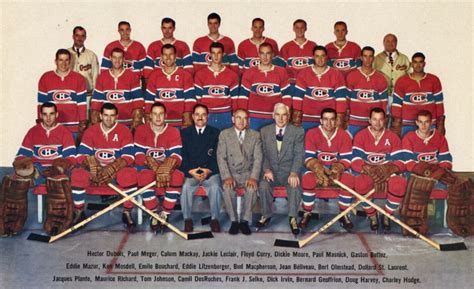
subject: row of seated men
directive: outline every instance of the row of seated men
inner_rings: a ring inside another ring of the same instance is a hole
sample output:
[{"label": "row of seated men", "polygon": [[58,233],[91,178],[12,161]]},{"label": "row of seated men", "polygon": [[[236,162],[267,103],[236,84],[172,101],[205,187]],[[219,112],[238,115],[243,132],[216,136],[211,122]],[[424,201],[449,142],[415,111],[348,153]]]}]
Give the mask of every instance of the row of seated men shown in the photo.
[{"label": "row of seated men", "polygon": [[[362,194],[367,194],[373,187],[377,192],[387,192],[385,211],[392,215],[403,201],[401,214],[404,221],[422,234],[427,234],[427,205],[430,193],[436,184],[448,185],[448,226],[457,234],[464,236],[473,234],[472,185],[471,180],[456,177],[452,172],[452,160],[445,137],[432,127],[432,114],[426,110],[418,111],[416,118],[416,130],[406,134],[402,140],[395,134],[385,128],[386,114],[382,108],[373,108],[369,114],[369,125],[356,134],[353,141],[348,132],[336,126],[337,111],[332,108],[323,109],[320,116],[321,126],[307,130],[290,124],[290,108],[283,103],[277,103],[272,112],[273,123],[264,126],[258,132],[249,128],[250,114],[246,109],[236,109],[232,116],[233,126],[222,131],[208,124],[209,110],[204,104],[195,104],[192,110],[193,125],[180,131],[166,123],[167,107],[158,101],[151,106],[149,122],[136,128],[134,136],[126,126],[117,122],[119,111],[114,104],[104,103],[100,110],[100,122],[85,130],[80,146],[76,150],[71,133],[57,121],[59,114],[55,104],[47,102],[40,106],[41,122],[28,131],[14,161],[15,175],[3,177],[0,222],[1,235],[11,235],[20,231],[26,219],[27,191],[32,184],[46,183],[48,195],[48,210],[44,228],[53,235],[85,219],[85,190],[91,186],[103,186],[115,180],[127,194],[156,180],[156,187],[165,190],[163,202],[159,202],[154,188],[143,192],[144,206],[158,213],[166,220],[180,197],[184,221],[184,232],[193,231],[192,210],[193,196],[198,187],[204,187],[208,195],[211,209],[211,228],[215,233],[220,231],[219,215],[222,198],[231,222],[229,233],[251,234],[252,208],[258,196],[261,209],[261,217],[256,224],[259,229],[268,225],[272,217],[273,187],[285,186],[288,196],[288,213],[291,232],[296,235],[310,222],[315,200],[315,188],[329,186],[337,179]],[[133,231],[136,225],[131,212],[134,204],[125,202],[122,219],[128,230]],[[371,230],[378,230],[379,219],[374,209],[364,203]],[[352,203],[351,193],[340,190],[339,206],[342,211]],[[353,228],[351,218],[347,215],[339,220],[347,231]],[[153,217],[150,221],[150,228],[156,232],[165,228]],[[237,215],[236,200],[238,194],[242,196],[241,214]],[[390,230],[390,219],[384,216],[381,220],[384,230]],[[298,223],[297,216],[301,201],[304,214]]]}]

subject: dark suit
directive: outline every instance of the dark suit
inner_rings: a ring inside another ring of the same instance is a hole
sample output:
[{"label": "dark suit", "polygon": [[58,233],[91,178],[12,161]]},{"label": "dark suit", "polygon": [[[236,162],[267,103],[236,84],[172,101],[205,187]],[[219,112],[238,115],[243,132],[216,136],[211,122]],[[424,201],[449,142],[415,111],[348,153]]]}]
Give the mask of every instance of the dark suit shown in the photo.
[{"label": "dark suit", "polygon": [[273,197],[272,195],[273,187],[278,186],[285,186],[288,194],[288,211],[290,217],[296,217],[301,197],[302,190],[300,185],[295,188],[291,188],[288,183],[288,178],[291,172],[295,173],[300,177],[304,162],[304,130],[300,127],[296,127],[291,124],[287,124],[284,134],[280,152],[277,148],[276,127],[275,123],[264,127],[260,131],[262,140],[264,160],[263,163],[263,171],[270,169],[274,176],[274,182],[269,182],[262,179],[259,184],[259,192],[262,211],[262,215],[266,217],[271,217],[272,213]]}]

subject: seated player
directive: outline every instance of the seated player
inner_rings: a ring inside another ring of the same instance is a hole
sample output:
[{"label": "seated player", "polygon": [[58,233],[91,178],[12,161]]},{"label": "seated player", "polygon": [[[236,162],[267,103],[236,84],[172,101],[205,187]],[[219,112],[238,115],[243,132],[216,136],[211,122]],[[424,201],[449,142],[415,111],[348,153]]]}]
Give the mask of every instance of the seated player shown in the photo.
[{"label": "seated player", "polygon": [[[163,103],[156,102],[151,106],[150,122],[142,125],[137,128],[134,138],[135,148],[135,163],[139,172],[138,175],[138,186],[142,187],[154,180],[157,182],[156,187],[165,189],[165,194],[160,215],[162,219],[168,220],[168,215],[171,213],[180,194],[184,178],[184,174],[177,169],[180,165],[182,160],[181,153],[182,147],[181,138],[179,130],[165,123],[166,115],[166,108]],[[159,211],[158,207],[159,205],[155,193],[155,188],[151,188],[143,193],[144,206],[153,211]],[[150,218],[150,224],[151,230],[156,233],[160,230],[164,230],[165,227],[159,224],[155,218]]]},{"label": "seated player", "polygon": [[41,122],[30,129],[24,138],[21,146],[15,158],[13,165],[15,172],[13,176],[5,176],[2,182],[0,194],[0,236],[11,236],[21,232],[27,217],[27,208],[28,204],[27,193],[30,186],[46,184],[47,196],[47,216],[43,228],[52,235],[62,232],[70,226],[73,219],[73,212],[72,197],[68,171],[75,163],[75,157],[76,151],[71,132],[57,121],[58,115],[56,104],[49,102],[45,102],[40,107],[40,116]]},{"label": "seated player", "polygon": [[[416,122],[417,130],[408,132],[402,140],[402,149],[410,154],[406,166],[410,173],[406,193],[401,210],[402,221],[425,236],[428,231],[427,208],[431,192],[434,187],[448,188],[448,198],[447,223],[449,228],[456,234],[462,236],[469,236],[474,234],[474,207],[473,184],[471,179],[454,175],[452,171],[452,157],[449,151],[447,140],[438,129],[432,129],[432,115],[430,111],[422,110],[417,113]],[[409,234],[404,229],[404,234]]]}]

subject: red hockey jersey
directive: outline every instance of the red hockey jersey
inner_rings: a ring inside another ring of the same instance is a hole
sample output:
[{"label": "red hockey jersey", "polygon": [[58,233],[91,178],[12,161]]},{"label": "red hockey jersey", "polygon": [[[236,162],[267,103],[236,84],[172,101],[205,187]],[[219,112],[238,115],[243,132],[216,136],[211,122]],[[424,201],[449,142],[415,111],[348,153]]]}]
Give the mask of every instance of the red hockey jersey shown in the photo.
[{"label": "red hockey jersey", "polygon": [[280,55],[286,63],[287,71],[290,79],[290,83],[295,83],[298,73],[304,68],[308,67],[314,63],[313,56],[313,50],[317,45],[314,41],[306,40],[302,45],[298,44],[295,40],[291,40],[283,45],[280,51]]},{"label": "red hockey jersey", "polygon": [[130,69],[141,76],[143,69],[145,65],[146,57],[146,51],[144,46],[139,42],[134,40],[127,46],[123,46],[119,39],[108,44],[104,50],[103,58],[101,65],[101,70],[107,70],[112,68],[112,63],[110,58],[112,50],[117,47],[122,49],[125,51],[123,68]]},{"label": "red hockey jersey", "polygon": [[316,127],[307,131],[305,138],[305,162],[312,158],[316,158],[321,161],[324,165],[329,166],[334,162],[337,161],[341,162],[347,170],[351,165],[352,143],[350,135],[344,130],[337,128],[333,135],[329,138],[321,127]]},{"label": "red hockey jersey", "polygon": [[178,160],[178,167],[181,163],[182,157],[181,158],[182,143],[179,130],[166,124],[164,130],[160,133],[155,133],[151,127],[151,123],[147,123],[139,126],[136,130],[134,138],[135,150],[135,164],[139,166],[145,165],[145,156],[152,156],[156,161],[160,163],[170,156]]},{"label": "red hockey jersey", "polygon": [[[241,73],[243,73],[250,68],[256,66],[260,65],[259,48],[260,45],[255,43],[250,39],[244,39],[239,45],[237,54],[239,62],[239,66]],[[272,64],[284,67],[285,65],[283,59],[279,56],[279,52],[278,45],[276,41],[268,37],[264,37],[263,43],[265,42],[271,44],[273,51],[273,57]]]},{"label": "red hockey jersey", "polygon": [[[161,49],[165,44],[162,40],[158,40],[151,43],[147,50],[147,54],[143,74],[146,79],[148,79],[150,75],[155,68],[161,68]],[[183,41],[179,40],[175,40],[172,44],[176,49],[176,65],[182,67],[190,73],[193,74],[192,54],[191,53],[188,45]]]},{"label": "red hockey jersey", "polygon": [[210,45],[214,42],[218,42],[224,45],[224,56],[221,64],[228,66],[238,74],[239,68],[238,69],[239,64],[238,59],[235,52],[235,46],[233,41],[228,37],[221,35],[219,39],[215,41],[207,35],[206,35],[195,40],[192,53],[193,60],[194,74],[201,69],[205,68],[209,65],[211,61],[210,56]]},{"label": "red hockey jersey", "polygon": [[346,41],[346,44],[340,48],[333,42],[327,44],[326,47],[328,54],[328,65],[342,72],[345,77],[351,69],[361,66],[360,55],[361,57],[361,49],[359,45],[355,43],[350,41]]},{"label": "red hockey jersey", "polygon": [[422,139],[417,133],[417,131],[408,132],[402,139],[402,147],[407,156],[406,166],[408,171],[412,171],[414,166],[420,161],[437,163],[442,167],[449,169],[452,169],[452,156],[451,156],[446,138],[436,130],[432,130],[432,135],[426,139]]}]

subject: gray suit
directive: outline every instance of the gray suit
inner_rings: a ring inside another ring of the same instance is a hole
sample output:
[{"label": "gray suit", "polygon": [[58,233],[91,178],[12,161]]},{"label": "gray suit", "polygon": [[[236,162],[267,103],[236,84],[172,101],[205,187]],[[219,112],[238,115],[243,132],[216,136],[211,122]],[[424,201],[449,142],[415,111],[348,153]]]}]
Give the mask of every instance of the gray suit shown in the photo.
[{"label": "gray suit", "polygon": [[[230,177],[234,178],[237,187],[241,187],[245,188],[245,183],[249,178],[253,178],[258,182],[260,176],[263,158],[261,139],[259,133],[248,128],[245,132],[245,137],[241,146],[236,131],[233,127],[224,130],[220,133],[217,152],[217,158],[221,179],[224,180]],[[236,202],[237,197],[234,189],[224,189],[223,199],[230,219],[233,222],[237,221]],[[251,223],[252,217],[252,208],[256,198],[256,191],[245,189],[246,191],[243,197],[243,207],[242,209],[243,215],[242,219]]]},{"label": "gray suit", "polygon": [[262,215],[268,218],[272,215],[273,196],[272,195],[273,187],[278,186],[285,186],[288,194],[288,213],[290,217],[296,217],[301,197],[302,190],[300,185],[295,188],[291,188],[288,183],[288,178],[291,172],[297,173],[300,178],[304,160],[304,130],[300,127],[296,127],[289,123],[285,130],[280,152],[278,152],[277,145],[275,124],[264,126],[260,131],[262,140],[264,157],[263,170],[269,169],[273,172],[274,178],[274,182],[269,182],[262,179],[259,184],[259,192],[262,211]]}]

